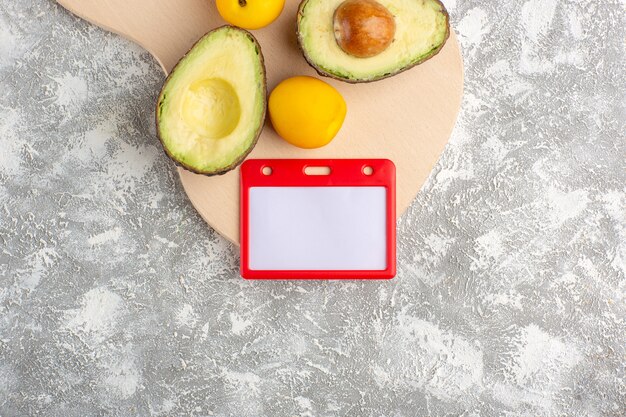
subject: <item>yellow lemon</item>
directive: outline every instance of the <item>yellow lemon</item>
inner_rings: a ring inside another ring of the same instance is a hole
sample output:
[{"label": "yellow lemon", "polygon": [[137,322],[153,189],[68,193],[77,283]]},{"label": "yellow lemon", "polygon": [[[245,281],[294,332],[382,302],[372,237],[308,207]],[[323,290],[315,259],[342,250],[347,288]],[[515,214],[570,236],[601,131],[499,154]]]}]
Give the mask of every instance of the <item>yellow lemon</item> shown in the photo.
[{"label": "yellow lemon", "polygon": [[318,148],[328,144],[335,136],[340,129],[346,116],[347,108],[345,101],[339,92],[332,86],[316,78],[305,76],[297,76],[282,81],[271,93],[269,99],[269,113],[272,124],[277,133],[289,143],[302,148]]},{"label": "yellow lemon", "polygon": [[281,13],[284,6],[285,0],[216,0],[216,4],[218,11],[224,20],[233,25],[246,29],[258,29],[266,26],[273,22]]}]

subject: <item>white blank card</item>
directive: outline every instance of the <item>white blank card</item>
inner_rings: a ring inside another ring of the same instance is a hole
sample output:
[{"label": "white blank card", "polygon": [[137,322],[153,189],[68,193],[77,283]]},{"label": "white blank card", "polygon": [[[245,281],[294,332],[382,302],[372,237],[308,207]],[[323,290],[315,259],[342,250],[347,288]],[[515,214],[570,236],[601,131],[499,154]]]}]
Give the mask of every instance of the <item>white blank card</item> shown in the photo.
[{"label": "white blank card", "polygon": [[383,270],[387,269],[386,256],[386,189],[382,187],[252,187],[249,196],[249,268],[255,270]]}]

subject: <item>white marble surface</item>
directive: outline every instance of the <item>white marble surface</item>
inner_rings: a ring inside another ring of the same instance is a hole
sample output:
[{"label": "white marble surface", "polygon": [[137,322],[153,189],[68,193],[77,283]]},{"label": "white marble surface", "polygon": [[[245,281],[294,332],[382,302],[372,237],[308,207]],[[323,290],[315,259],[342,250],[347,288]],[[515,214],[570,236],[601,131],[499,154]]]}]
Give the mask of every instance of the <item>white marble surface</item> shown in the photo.
[{"label": "white marble surface", "polygon": [[399,274],[392,282],[246,282],[238,277],[238,250],[207,227],[188,202],[176,175],[154,137],[153,106],[164,76],[149,55],[130,43],[80,21],[49,0],[1,0],[0,5],[0,415],[86,416],[90,415],[351,416],[626,416],[625,351],[626,220],[625,3],[615,0],[445,1],[464,50],[466,86],[462,112],[450,143],[420,195],[398,225]]}]

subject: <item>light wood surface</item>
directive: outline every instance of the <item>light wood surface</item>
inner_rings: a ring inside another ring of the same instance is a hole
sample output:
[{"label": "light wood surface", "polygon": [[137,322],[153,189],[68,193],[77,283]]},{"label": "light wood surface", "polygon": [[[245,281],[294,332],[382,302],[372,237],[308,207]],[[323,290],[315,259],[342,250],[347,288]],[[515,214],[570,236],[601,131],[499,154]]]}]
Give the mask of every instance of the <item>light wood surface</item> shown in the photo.
[{"label": "light wood surface", "polygon": [[[305,150],[294,147],[279,138],[268,123],[249,158],[389,158],[397,165],[397,216],[401,215],[414,199],[442,152],[452,131],[460,105],[463,87],[463,67],[458,42],[453,31],[447,43],[439,54],[425,63],[394,77],[369,84],[352,85],[324,78],[341,92],[348,105],[348,113],[344,125],[336,138],[326,147],[315,150]],[[226,23],[219,17],[213,0],[57,0],[60,4],[75,14],[95,24],[132,40],[148,50],[167,73],[197,39],[208,31]],[[192,203],[208,224],[233,243],[239,243],[239,169],[218,177],[205,177],[179,169],[181,181]],[[298,50],[295,33],[297,0],[287,0],[284,11],[276,22],[266,28],[252,32],[261,44],[267,69],[269,91],[284,78],[296,75],[315,75],[315,71],[308,66]]]}]

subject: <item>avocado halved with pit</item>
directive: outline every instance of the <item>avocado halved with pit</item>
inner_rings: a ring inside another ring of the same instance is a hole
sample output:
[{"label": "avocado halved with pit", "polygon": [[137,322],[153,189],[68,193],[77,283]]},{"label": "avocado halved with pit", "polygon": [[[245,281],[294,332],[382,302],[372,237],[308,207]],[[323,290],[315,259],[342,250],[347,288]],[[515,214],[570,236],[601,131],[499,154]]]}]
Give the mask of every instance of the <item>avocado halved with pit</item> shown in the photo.
[{"label": "avocado halved with pit", "polygon": [[[449,17],[444,5],[438,0],[304,0],[300,4],[297,19],[297,32],[298,42],[306,60],[319,74],[351,83],[370,82],[393,76],[431,58],[441,50],[450,34]],[[354,36],[359,33],[353,43],[357,46],[351,49],[346,47],[346,36]],[[362,48],[369,44],[374,45],[373,51]],[[371,36],[370,43],[366,36]],[[358,54],[359,49],[365,53]]]},{"label": "avocado halved with pit", "polygon": [[223,26],[204,35],[177,64],[164,83],[157,103],[156,120],[158,135],[168,156],[178,164],[193,172],[206,175],[221,175],[239,165],[256,144],[264,124],[267,98],[266,85],[266,73],[261,48],[254,36],[245,30],[231,26]]}]

